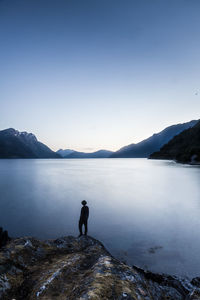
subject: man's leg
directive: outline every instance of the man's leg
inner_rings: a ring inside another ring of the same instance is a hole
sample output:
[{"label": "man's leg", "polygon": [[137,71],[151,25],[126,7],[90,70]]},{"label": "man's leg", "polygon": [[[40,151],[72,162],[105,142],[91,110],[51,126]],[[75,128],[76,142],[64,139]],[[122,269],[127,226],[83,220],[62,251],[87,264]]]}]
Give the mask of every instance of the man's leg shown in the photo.
[{"label": "man's leg", "polygon": [[82,220],[79,220],[79,230],[81,236],[82,234],[82,227],[83,223]]},{"label": "man's leg", "polygon": [[86,236],[87,234],[88,229],[87,226],[87,221],[88,220],[84,221],[85,233]]}]

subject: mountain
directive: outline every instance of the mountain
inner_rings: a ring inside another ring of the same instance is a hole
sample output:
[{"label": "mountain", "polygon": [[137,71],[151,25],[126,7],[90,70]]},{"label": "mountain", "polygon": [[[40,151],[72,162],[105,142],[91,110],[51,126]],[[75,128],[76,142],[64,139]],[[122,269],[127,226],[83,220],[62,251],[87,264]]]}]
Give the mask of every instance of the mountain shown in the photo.
[{"label": "mountain", "polygon": [[60,155],[52,151],[52,150],[42,143],[38,141],[36,137],[31,133],[24,132],[20,132],[12,128],[11,128],[0,131],[0,158],[60,158]]},{"label": "mountain", "polygon": [[100,150],[98,151],[90,153],[87,153],[74,151],[71,153],[65,156],[64,158],[71,158],[69,159],[74,158],[106,158],[110,157],[113,152],[112,151],[104,150]]},{"label": "mountain", "polygon": [[173,159],[179,162],[188,163],[193,163],[197,162],[200,163],[200,120],[195,126],[186,130],[185,130],[178,135],[176,136],[172,139],[157,152],[155,152],[149,156],[152,159]]},{"label": "mountain", "polygon": [[57,153],[62,157],[64,157],[76,151],[69,149],[62,150],[64,149],[60,149],[57,151],[55,152]]},{"label": "mountain", "polygon": [[150,154],[156,151],[160,150],[160,148],[175,136],[184,130],[194,126],[198,121],[199,120],[193,120],[191,121],[186,123],[169,126],[162,131],[136,144],[131,144],[120,149],[112,154],[110,157],[117,158],[136,158],[149,157]]}]

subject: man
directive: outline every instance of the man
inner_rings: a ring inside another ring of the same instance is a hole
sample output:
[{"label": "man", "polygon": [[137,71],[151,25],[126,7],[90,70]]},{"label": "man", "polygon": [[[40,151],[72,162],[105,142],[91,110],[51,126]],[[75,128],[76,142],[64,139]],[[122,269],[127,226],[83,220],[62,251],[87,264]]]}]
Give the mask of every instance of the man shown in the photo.
[{"label": "man", "polygon": [[84,236],[85,235],[87,235],[87,222],[89,215],[89,209],[87,205],[86,207],[87,202],[84,200],[81,202],[83,206],[81,209],[81,212],[79,222],[79,230],[80,234],[79,237],[82,236],[83,232],[82,234],[82,227],[84,224],[85,230]]}]

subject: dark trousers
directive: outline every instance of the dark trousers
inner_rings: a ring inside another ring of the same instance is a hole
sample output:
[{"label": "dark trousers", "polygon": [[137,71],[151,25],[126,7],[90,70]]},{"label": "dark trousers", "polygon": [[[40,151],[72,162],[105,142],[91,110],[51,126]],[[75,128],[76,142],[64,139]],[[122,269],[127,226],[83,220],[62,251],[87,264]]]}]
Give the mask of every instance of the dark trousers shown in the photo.
[{"label": "dark trousers", "polygon": [[82,236],[82,228],[83,224],[85,228],[85,235],[86,235],[88,230],[87,225],[87,218],[86,220],[82,219],[80,219],[79,222],[79,231]]}]

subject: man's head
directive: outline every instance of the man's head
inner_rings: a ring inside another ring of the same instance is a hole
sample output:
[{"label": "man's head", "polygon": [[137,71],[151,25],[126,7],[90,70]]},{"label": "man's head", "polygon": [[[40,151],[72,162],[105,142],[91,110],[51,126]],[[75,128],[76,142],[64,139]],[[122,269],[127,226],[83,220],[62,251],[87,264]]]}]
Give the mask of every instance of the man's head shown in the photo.
[{"label": "man's head", "polygon": [[84,199],[81,203],[83,203],[81,204],[85,206],[87,203]]}]

